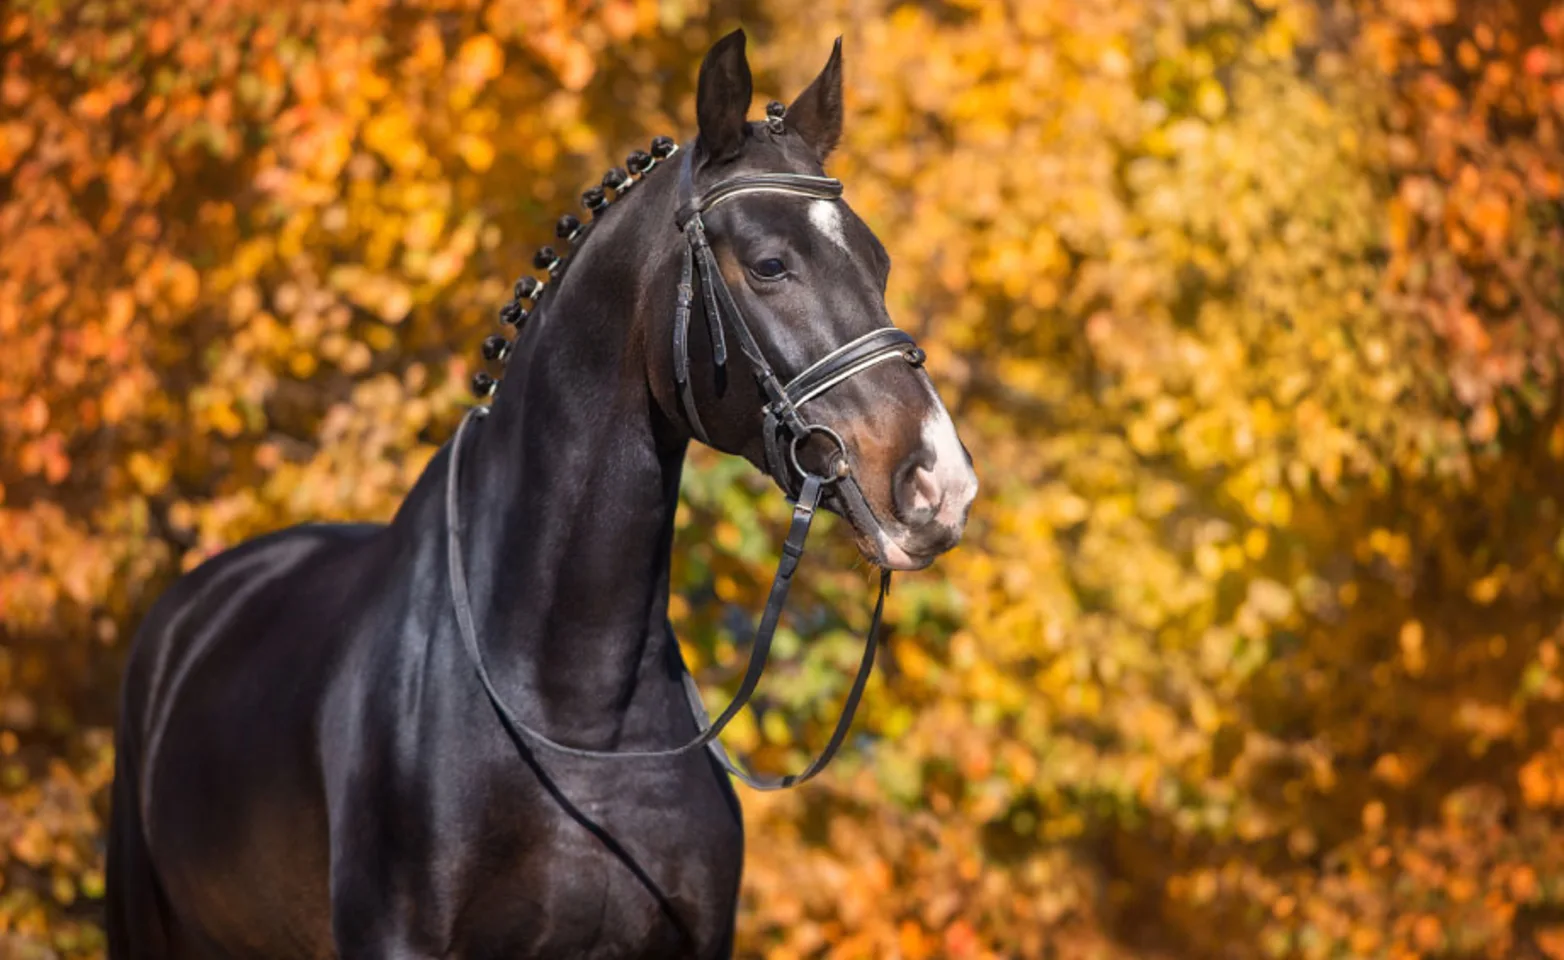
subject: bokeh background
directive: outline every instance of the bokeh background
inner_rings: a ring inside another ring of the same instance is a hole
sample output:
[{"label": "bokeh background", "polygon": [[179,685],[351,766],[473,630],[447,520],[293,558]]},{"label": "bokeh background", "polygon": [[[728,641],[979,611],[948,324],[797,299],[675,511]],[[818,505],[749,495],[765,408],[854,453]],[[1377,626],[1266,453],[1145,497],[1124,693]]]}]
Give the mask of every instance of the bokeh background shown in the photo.
[{"label": "bokeh background", "polygon": [[[758,99],[791,99],[845,34],[849,121],[831,170],[894,255],[891,314],[923,340],[985,484],[965,546],[893,593],[885,652],[851,748],[824,779],[783,797],[744,796],[751,839],[739,932],[743,957],[1564,958],[1564,436],[1559,379],[1564,283],[1564,6],[1528,0],[627,0],[67,0],[12,0],[0,17],[0,957],[99,957],[102,847],[119,667],[141,612],[177,572],[246,537],[309,518],[386,518],[465,407],[465,382],[512,282],[583,187],[657,133],[693,134],[693,78],[706,45],[736,24],[749,28]],[[686,481],[673,614],[714,703],[736,670],[778,543],[780,500],[748,466],[696,451]],[[872,576],[842,548],[814,566],[759,714],[735,726],[730,742],[770,767],[795,766],[833,720],[867,616]]]}]

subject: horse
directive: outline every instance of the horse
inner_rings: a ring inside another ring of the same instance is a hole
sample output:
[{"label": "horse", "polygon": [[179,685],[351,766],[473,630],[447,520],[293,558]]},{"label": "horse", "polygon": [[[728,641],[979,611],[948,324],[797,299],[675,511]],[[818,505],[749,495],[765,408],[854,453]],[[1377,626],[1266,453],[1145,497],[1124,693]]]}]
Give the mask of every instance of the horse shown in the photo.
[{"label": "horse", "polygon": [[[924,567],[959,541],[978,485],[971,461],[910,337],[892,326],[884,298],[890,258],[822,168],[843,132],[841,44],[795,101],[748,120],[753,88],[741,30],[711,47],[697,77],[697,136],[682,145],[662,137],[583,196],[591,222],[561,218],[568,257],[545,248],[500,315],[517,333],[485,342],[485,355],[506,362],[502,380],[478,373],[473,388],[491,402],[472,407],[387,524],[302,525],[244,542],[179,577],[153,604],[135,637],[123,678],[107,857],[106,934],[114,958],[731,957],[744,848],[740,805],[715,736],[738,703],[711,724],[689,682],[668,617],[671,552],[682,463],[692,439],[751,461],[794,502],[793,522],[755,647],[768,642],[816,507],[843,514],[863,557],[888,572]],[[839,745],[873,656],[872,629],[862,670],[822,764]]]}]

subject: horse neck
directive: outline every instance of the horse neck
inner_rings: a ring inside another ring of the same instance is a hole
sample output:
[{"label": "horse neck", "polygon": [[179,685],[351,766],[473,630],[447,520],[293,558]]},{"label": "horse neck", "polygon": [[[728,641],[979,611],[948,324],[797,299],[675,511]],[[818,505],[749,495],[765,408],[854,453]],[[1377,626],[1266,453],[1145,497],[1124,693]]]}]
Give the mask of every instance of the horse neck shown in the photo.
[{"label": "horse neck", "polygon": [[[609,211],[523,329],[488,417],[472,429],[475,438],[462,455],[465,549],[479,639],[501,692],[526,719],[568,742],[589,747],[628,746],[626,719],[644,694],[674,678],[666,616],[673,523],[686,441],[659,418],[646,379],[644,331],[666,286],[666,309],[672,310],[673,282],[667,263],[677,235],[672,225],[672,171],[661,171]],[[637,717],[633,737],[658,734]],[[668,232],[670,242],[650,246],[646,238]]]}]

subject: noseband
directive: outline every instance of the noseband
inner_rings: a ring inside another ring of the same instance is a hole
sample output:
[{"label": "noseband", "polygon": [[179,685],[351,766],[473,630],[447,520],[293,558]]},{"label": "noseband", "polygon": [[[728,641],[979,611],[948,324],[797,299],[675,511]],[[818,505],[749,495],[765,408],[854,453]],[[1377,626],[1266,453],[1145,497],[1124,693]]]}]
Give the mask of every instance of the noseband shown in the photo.
[{"label": "noseband", "polygon": [[[715,366],[727,365],[726,319],[765,397],[762,419],[766,469],[794,503],[793,516],[739,691],[714,721],[709,719],[698,687],[686,669],[681,679],[700,734],[677,748],[641,751],[599,751],[563,745],[520,720],[500,697],[488,673],[474,625],[461,554],[458,473],[462,435],[472,421],[488,411],[476,407],[460,423],[449,454],[446,499],[450,587],[461,637],[493,707],[514,739],[535,742],[559,753],[582,758],[672,758],[707,746],[724,769],[756,789],[775,790],[802,783],[823,771],[844,741],[873,667],[879,627],[892,574],[881,571],[879,591],[859,668],[826,748],[800,773],[774,778],[754,775],[733,761],[716,738],[752,697],[766,665],[774,636],[819,503],[832,490],[843,511],[860,524],[875,522],[850,467],[846,443],[831,427],[806,420],[799,407],[856,375],[893,359],[921,367],[925,355],[910,335],[894,327],[878,328],[837,348],[784,383],[768,363],[721,274],[706,235],[702,214],[728,199],[762,192],[829,201],[840,200],[843,185],[835,179],[787,173],[756,174],[724,180],[696,196],[688,151],[681,165],[676,224],[685,238],[673,331],[674,374],[680,403],[693,435],[704,443],[712,445],[694,402],[687,337],[698,275]],[[813,473],[800,462],[799,447],[820,434],[837,447],[826,476]]]}]

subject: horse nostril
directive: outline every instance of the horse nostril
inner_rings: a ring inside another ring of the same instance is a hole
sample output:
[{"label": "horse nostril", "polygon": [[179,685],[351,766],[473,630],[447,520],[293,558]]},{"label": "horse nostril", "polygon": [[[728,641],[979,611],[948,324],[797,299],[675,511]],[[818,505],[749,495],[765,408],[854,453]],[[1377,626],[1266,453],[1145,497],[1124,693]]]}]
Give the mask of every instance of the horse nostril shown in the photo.
[{"label": "horse nostril", "polygon": [[941,492],[933,472],[920,466],[913,474],[914,486],[914,511],[924,510],[937,511],[941,503]]},{"label": "horse nostril", "polygon": [[918,457],[905,462],[898,472],[893,492],[894,507],[897,516],[903,523],[914,526],[926,523],[933,519],[942,504],[942,490],[934,472],[921,464]]}]

